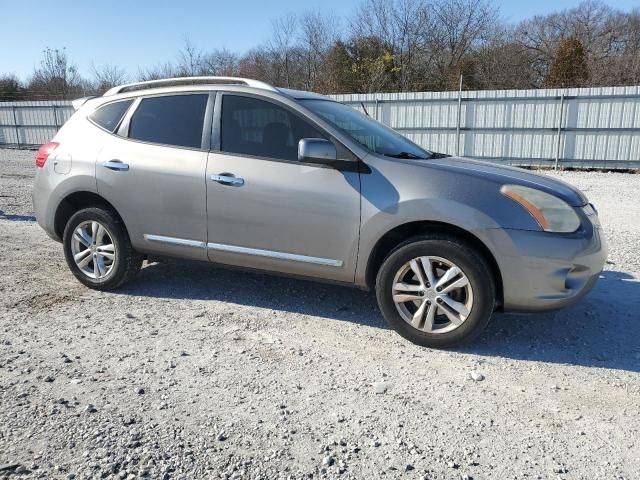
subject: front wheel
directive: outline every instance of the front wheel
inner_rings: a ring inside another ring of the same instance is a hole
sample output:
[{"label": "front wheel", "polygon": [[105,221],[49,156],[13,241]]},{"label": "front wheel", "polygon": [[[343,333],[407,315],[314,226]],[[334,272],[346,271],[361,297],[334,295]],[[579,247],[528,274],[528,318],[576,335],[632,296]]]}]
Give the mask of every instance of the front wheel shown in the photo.
[{"label": "front wheel", "polygon": [[452,236],[434,236],[411,239],[393,250],[384,261],[377,275],[376,288],[378,303],[385,319],[399,334],[418,345],[439,348],[452,347],[469,341],[477,336],[487,324],[493,312],[495,301],[495,285],[485,258],[472,247]]},{"label": "front wheel", "polygon": [[130,242],[127,232],[118,216],[111,210],[98,207],[89,207],[76,212],[68,221],[63,234],[63,245],[65,258],[70,269],[76,278],[85,285],[91,288],[102,290],[113,290],[132,278],[140,270],[143,257],[134,250]]}]

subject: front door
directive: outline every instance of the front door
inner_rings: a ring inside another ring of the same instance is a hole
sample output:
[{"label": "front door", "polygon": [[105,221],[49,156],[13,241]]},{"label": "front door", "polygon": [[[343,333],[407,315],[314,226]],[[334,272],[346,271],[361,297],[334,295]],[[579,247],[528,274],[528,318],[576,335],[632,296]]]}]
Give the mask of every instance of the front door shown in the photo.
[{"label": "front door", "polygon": [[290,109],[269,100],[238,94],[224,94],[217,107],[220,112],[220,149],[209,153],[207,175],[208,254],[210,261],[346,282],[353,282],[357,255],[360,217],[360,182],[358,172],[300,163],[297,159],[298,141],[302,138],[329,138]]}]

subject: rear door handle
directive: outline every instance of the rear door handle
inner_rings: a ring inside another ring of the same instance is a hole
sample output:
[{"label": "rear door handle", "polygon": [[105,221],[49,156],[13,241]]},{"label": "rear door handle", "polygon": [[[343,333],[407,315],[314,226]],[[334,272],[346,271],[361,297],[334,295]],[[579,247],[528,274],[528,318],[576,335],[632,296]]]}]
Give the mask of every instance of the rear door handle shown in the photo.
[{"label": "rear door handle", "polygon": [[244,178],[236,177],[232,174],[228,173],[222,173],[220,174],[214,174],[210,175],[210,180],[214,181],[223,185],[230,186],[240,186],[244,185]]},{"label": "rear door handle", "polygon": [[114,159],[114,160],[105,161],[102,165],[106,168],[115,171],[128,171],[129,169],[129,165],[119,160]]}]

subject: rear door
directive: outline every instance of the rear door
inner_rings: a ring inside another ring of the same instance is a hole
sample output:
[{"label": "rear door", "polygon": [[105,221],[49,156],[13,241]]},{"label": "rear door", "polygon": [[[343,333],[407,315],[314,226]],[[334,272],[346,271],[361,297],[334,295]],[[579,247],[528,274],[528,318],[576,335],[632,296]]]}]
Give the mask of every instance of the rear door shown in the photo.
[{"label": "rear door", "polygon": [[99,193],[114,205],[125,221],[133,245],[139,250],[198,259],[206,259],[206,198],[205,175],[211,124],[206,125],[207,108],[213,109],[213,94],[199,92],[146,97],[136,101],[117,133],[127,136],[110,135],[97,159],[96,172]]},{"label": "rear door", "polygon": [[[332,140],[329,135],[290,107],[265,97],[244,94],[218,93],[214,115],[214,148],[209,156],[207,171],[208,250],[210,261],[347,282],[353,282],[356,262],[360,217],[360,181],[358,172],[299,162],[297,156],[298,141],[302,138],[324,138]],[[339,145],[338,152],[345,152],[344,146]]]}]

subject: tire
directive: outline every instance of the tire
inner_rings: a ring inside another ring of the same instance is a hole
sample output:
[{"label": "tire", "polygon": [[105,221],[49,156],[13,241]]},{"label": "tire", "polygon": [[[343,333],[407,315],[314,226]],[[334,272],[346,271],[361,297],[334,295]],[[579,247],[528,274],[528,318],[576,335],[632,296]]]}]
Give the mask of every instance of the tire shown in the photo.
[{"label": "tire", "polygon": [[[388,324],[402,336],[417,345],[435,348],[445,348],[457,346],[472,340],[486,327],[494,310],[496,295],[494,281],[486,259],[471,246],[453,236],[445,235],[429,235],[412,238],[395,248],[383,261],[376,278],[376,294],[380,310]],[[431,267],[431,279],[440,290],[429,284],[426,264]],[[422,274],[422,283],[417,273]]]},{"label": "tire", "polygon": [[[127,232],[121,220],[113,210],[101,207],[90,207],[78,211],[67,222],[63,235],[63,248],[66,261],[71,271],[78,280],[89,288],[100,290],[114,290],[133,278],[138,272],[142,266],[143,256],[136,252],[132,246]],[[93,240],[96,236],[97,241]]]}]

